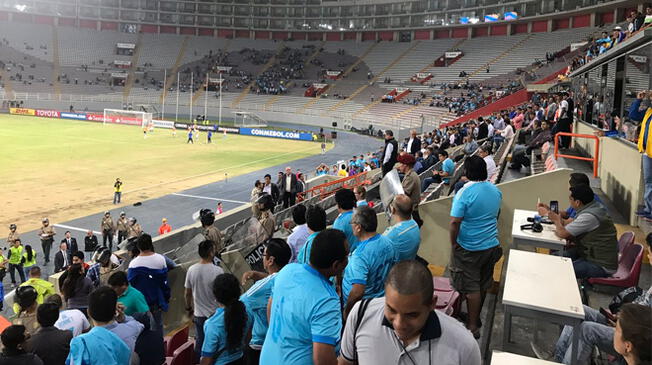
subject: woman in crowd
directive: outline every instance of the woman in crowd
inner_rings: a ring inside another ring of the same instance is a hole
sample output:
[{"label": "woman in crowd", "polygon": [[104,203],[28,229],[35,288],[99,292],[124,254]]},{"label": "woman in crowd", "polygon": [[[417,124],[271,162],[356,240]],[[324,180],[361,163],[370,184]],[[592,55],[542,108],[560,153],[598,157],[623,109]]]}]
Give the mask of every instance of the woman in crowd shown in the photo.
[{"label": "woman in crowd", "polygon": [[25,245],[25,249],[23,254],[24,260],[23,267],[26,279],[27,278],[29,278],[29,272],[32,266],[36,265],[37,261],[36,260],[37,253],[32,249],[31,245]]},{"label": "woman in crowd", "polygon": [[36,310],[38,305],[37,300],[38,292],[31,286],[24,285],[26,286],[19,286],[15,292],[15,300],[19,307],[18,311],[12,319],[12,323],[16,325],[23,325],[29,334],[33,334],[40,327],[36,317]]},{"label": "woman in crowd", "polygon": [[618,313],[618,318],[614,335],[614,347],[617,352],[622,355],[628,365],[647,365],[651,364],[652,358],[652,307],[635,304],[624,304]]},{"label": "woman in crowd", "polygon": [[66,272],[66,276],[63,281],[62,290],[66,303],[67,309],[77,309],[81,311],[87,316],[88,301],[88,297],[94,288],[92,280],[85,275],[81,264],[72,264]]},{"label": "woman in crowd", "polygon": [[211,365],[215,364],[240,365],[244,364],[243,351],[247,331],[251,326],[251,320],[247,315],[244,304],[239,299],[241,293],[240,284],[237,278],[231,274],[222,274],[217,276],[213,283],[213,293],[219,306],[215,313],[207,320],[204,326],[205,334],[204,342],[201,351],[202,355],[200,365]]}]

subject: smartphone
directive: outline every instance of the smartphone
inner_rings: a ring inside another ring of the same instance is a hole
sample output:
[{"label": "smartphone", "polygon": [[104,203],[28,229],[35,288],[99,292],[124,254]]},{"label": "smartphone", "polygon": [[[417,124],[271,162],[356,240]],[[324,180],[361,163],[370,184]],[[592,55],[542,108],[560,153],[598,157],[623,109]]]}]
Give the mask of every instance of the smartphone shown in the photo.
[{"label": "smartphone", "polygon": [[605,316],[608,319],[614,322],[616,322],[617,318],[611,313],[607,311],[603,308],[601,307],[599,310],[599,312]]},{"label": "smartphone", "polygon": [[559,205],[558,201],[556,201],[552,200],[554,201],[550,201],[550,210],[557,214],[559,214]]}]

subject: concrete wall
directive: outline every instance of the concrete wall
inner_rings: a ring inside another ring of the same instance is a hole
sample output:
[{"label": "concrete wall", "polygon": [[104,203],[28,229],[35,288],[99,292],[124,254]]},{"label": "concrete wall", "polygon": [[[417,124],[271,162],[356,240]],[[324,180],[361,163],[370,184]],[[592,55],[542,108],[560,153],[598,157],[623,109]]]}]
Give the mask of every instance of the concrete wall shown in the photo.
[{"label": "concrete wall", "polygon": [[[638,203],[642,202],[643,186],[643,180],[641,164],[641,155],[634,144],[618,139],[606,137],[601,137],[600,142],[598,174],[601,184],[600,188],[613,203],[622,215],[629,220],[629,225],[636,225],[637,220],[635,213]],[[595,153],[594,141],[590,139],[580,139],[574,138],[575,145],[587,155],[593,157]],[[592,134],[598,129],[593,126],[579,121],[575,126],[575,133]]]},{"label": "concrete wall", "polygon": [[[538,197],[544,202],[557,199],[564,210],[568,203],[568,180],[572,169],[559,169],[558,170],[499,184],[503,197],[500,215],[498,222],[499,238],[502,248],[506,250],[511,243],[511,233],[514,208],[535,210]],[[449,226],[452,197],[446,197],[419,205],[419,211],[424,223],[421,232],[422,241],[418,254],[431,264],[444,267],[448,265],[450,256]],[[379,222],[386,222],[385,217],[379,217]]]}]

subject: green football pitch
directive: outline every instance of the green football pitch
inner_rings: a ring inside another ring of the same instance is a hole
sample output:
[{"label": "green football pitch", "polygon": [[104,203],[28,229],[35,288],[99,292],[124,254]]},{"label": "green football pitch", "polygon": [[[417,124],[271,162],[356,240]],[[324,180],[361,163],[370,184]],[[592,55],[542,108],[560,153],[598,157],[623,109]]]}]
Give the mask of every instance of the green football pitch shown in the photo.
[{"label": "green football pitch", "polygon": [[[7,115],[0,115],[0,198],[4,206],[0,213],[0,228],[14,222],[20,224],[23,231],[39,226],[41,217],[48,216],[57,222],[89,214],[110,206],[113,183],[118,176],[124,181],[123,194],[132,201],[151,198],[200,185],[246,173],[320,153],[320,143],[246,136],[213,134],[213,144],[207,144],[207,134],[202,131],[194,144],[187,144],[187,132],[179,129],[174,137],[171,130],[158,129],[144,137],[140,127],[67,120]],[[246,190],[252,186],[242,186]]]}]

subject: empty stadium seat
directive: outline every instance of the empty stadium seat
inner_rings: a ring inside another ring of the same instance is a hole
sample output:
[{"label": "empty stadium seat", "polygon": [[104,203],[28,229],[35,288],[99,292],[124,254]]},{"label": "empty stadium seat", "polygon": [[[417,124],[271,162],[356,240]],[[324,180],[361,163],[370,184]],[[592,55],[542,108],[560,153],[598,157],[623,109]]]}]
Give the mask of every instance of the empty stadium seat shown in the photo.
[{"label": "empty stadium seat", "polygon": [[638,284],[641,268],[644,249],[641,244],[632,244],[625,248],[619,260],[617,272],[610,277],[602,278],[589,278],[588,281],[591,284],[596,285],[594,284],[613,286],[625,288],[639,285]]},{"label": "empty stadium seat", "polygon": [[189,325],[186,325],[181,329],[176,332],[172,335],[164,338],[166,352],[166,356],[173,356],[174,352],[188,341],[189,329]]},{"label": "empty stadium seat", "polygon": [[172,356],[166,357],[166,365],[190,365],[193,363],[194,345],[194,341],[187,341],[180,346],[173,352]]}]

